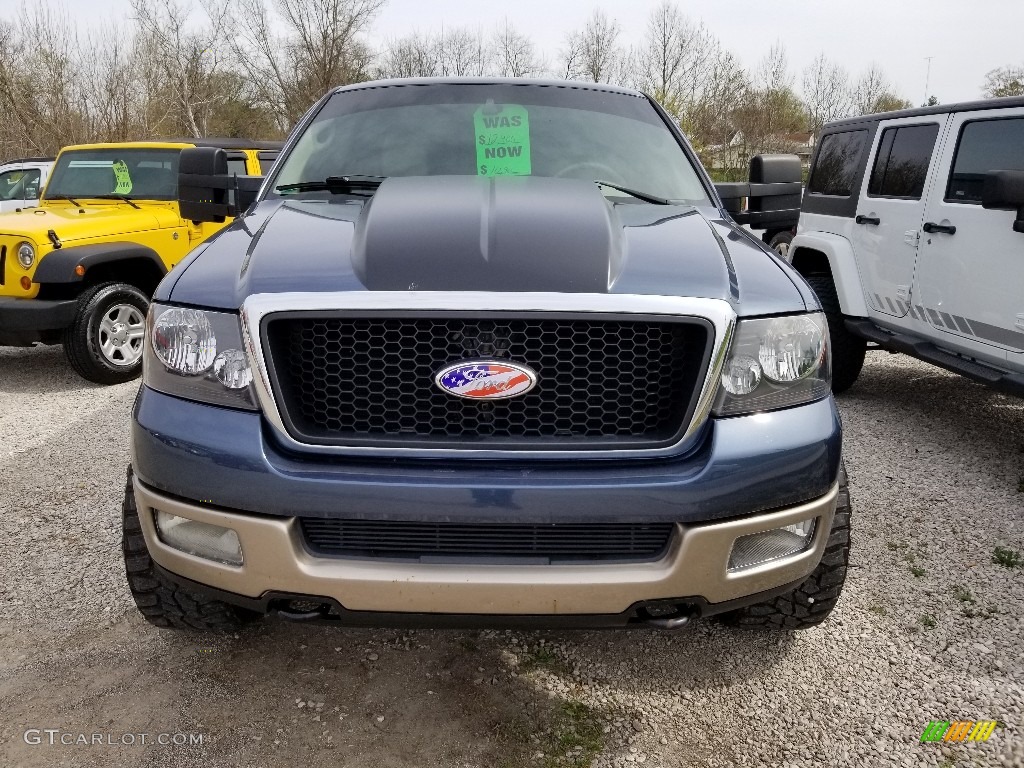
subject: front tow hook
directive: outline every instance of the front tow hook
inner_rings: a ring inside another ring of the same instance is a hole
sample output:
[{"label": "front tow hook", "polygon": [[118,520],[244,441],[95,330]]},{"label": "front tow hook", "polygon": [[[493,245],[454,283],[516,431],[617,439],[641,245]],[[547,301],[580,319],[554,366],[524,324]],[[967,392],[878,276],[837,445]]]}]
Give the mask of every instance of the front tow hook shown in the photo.
[{"label": "front tow hook", "polygon": [[675,630],[683,627],[690,622],[690,617],[686,615],[664,618],[649,618],[645,620],[645,624],[653,628],[664,630]]}]

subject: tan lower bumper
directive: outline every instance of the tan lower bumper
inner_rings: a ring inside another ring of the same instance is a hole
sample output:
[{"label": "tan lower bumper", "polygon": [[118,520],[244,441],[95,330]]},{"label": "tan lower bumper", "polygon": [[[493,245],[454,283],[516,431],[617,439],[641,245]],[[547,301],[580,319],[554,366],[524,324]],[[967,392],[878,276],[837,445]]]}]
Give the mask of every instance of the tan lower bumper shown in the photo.
[{"label": "tan lower bumper", "polygon": [[[141,523],[152,558],[170,572],[209,586],[255,599],[272,591],[333,598],[349,610],[362,611],[498,615],[619,614],[638,602],[681,597],[702,597],[713,604],[739,598],[799,580],[815,569],[826,546],[836,505],[838,485],[820,499],[788,509],[732,521],[699,525],[680,525],[669,551],[660,561],[646,563],[575,565],[523,565],[410,564],[398,562],[318,558],[304,549],[297,519],[255,517],[179,502],[150,490],[135,480],[135,491]],[[245,560],[239,567],[224,565],[173,549],[157,539],[152,509],[236,530]],[[739,536],[788,525],[815,517],[819,518],[811,548],[799,554],[734,573],[726,572],[733,541]]]}]

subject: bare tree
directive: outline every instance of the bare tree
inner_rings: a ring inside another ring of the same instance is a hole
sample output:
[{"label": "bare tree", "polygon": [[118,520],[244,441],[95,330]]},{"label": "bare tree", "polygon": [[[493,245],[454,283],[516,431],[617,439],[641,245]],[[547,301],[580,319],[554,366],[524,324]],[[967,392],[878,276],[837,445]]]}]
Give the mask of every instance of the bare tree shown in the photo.
[{"label": "bare tree", "polygon": [[1006,66],[989,71],[986,75],[982,89],[983,97],[989,98],[1024,95],[1024,67],[1012,66]]},{"label": "bare tree", "polygon": [[443,30],[437,35],[414,33],[406,37],[387,41],[379,53],[374,72],[380,77],[481,76],[487,73],[489,65],[488,48],[482,34],[472,32],[462,27],[451,30]]},{"label": "bare tree", "polygon": [[85,140],[91,135],[88,114],[89,100],[81,66],[82,57],[76,32],[65,15],[40,4],[24,5],[15,21],[0,27],[0,108],[3,112],[3,142],[7,151],[47,154],[54,152],[65,142]]},{"label": "bare tree", "polygon": [[734,158],[730,145],[738,132],[732,114],[742,102],[752,86],[747,72],[732,53],[719,48],[710,67],[711,74],[700,96],[686,111],[681,124],[706,165],[711,168],[741,169],[746,167],[746,158]]},{"label": "bare tree", "polygon": [[910,107],[911,103],[894,92],[892,87],[884,73],[876,64],[872,64],[863,74],[852,89],[851,96],[854,114],[869,114],[890,111]]},{"label": "bare tree", "polygon": [[610,19],[600,10],[595,10],[583,29],[567,34],[565,47],[562,52],[562,71],[566,79],[578,79],[596,82],[616,82],[621,74],[621,66],[624,56],[618,44],[620,29],[618,22]]},{"label": "bare tree", "polygon": [[851,106],[849,77],[845,69],[829,60],[824,53],[820,53],[803,71],[802,94],[807,113],[807,129],[816,136],[825,124],[849,115]]},{"label": "bare tree", "polygon": [[146,38],[163,78],[163,84],[174,105],[181,128],[190,135],[199,137],[208,135],[211,114],[226,96],[216,85],[219,76],[225,69],[225,31],[229,16],[225,0],[206,0],[203,7],[207,18],[198,24],[190,24],[193,6],[180,0],[131,0],[133,11],[142,36]]},{"label": "bare tree", "polygon": [[763,152],[792,152],[796,143],[795,137],[805,126],[804,106],[793,90],[793,77],[789,71],[787,55],[782,44],[777,42],[758,66],[752,86],[746,91],[739,107],[733,114],[733,120],[742,133],[747,157]]},{"label": "bare tree", "polygon": [[239,62],[252,82],[256,84],[262,100],[275,116],[281,129],[285,130],[317,100],[333,87],[367,78],[373,55],[361,38],[385,0],[274,0],[274,12],[268,9],[265,0],[229,0],[232,16],[242,31],[234,40],[234,48]]},{"label": "bare tree", "polygon": [[707,86],[720,48],[718,41],[702,24],[694,24],[680,12],[671,0],[664,1],[651,12],[644,41],[632,54],[633,84],[651,94],[672,114],[679,118],[684,116],[689,106],[700,98]]},{"label": "bare tree", "polygon": [[442,30],[438,42],[440,75],[461,77],[468,76],[484,76],[490,67],[491,56],[483,34],[479,31],[473,32],[463,27],[449,30]]},{"label": "bare tree", "polygon": [[415,33],[403,38],[389,40],[380,53],[376,70],[378,77],[390,78],[413,77],[430,77],[440,74],[441,64],[441,53],[439,40]]},{"label": "bare tree", "polygon": [[535,45],[530,38],[516,29],[507,17],[496,29],[494,35],[494,44],[497,54],[496,66],[499,75],[505,77],[526,77],[538,74],[543,71],[544,66],[537,53]]}]

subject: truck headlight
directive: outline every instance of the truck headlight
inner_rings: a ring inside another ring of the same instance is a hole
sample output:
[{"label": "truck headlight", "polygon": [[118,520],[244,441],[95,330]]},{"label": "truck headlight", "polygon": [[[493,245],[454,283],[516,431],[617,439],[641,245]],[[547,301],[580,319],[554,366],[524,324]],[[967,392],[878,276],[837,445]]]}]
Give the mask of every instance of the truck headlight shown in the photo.
[{"label": "truck headlight", "polygon": [[18,244],[16,249],[17,259],[22,268],[27,269],[31,268],[35,261],[36,253],[34,246],[30,243],[26,242],[22,242]]},{"label": "truck headlight", "polygon": [[715,415],[728,416],[779,409],[814,401],[826,397],[831,389],[828,333],[826,320],[822,312],[772,318],[740,320],[722,374],[719,391],[714,409]]},{"label": "truck headlight", "polygon": [[239,317],[235,314],[180,307],[172,307],[153,303],[147,319],[146,343],[144,347],[143,380],[145,385],[163,393],[212,404],[254,410],[258,408],[252,386],[252,373],[243,347]]}]

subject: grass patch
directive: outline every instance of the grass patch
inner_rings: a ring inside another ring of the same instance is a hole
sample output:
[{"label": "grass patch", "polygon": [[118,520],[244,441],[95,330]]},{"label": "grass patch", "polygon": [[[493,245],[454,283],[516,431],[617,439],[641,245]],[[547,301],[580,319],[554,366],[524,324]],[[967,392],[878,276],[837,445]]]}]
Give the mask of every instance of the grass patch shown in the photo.
[{"label": "grass patch", "polygon": [[579,702],[563,702],[554,712],[552,727],[547,743],[543,765],[547,768],[558,766],[570,766],[574,768],[588,768],[604,746],[604,733],[599,719],[594,711],[586,705]]},{"label": "grass patch", "polygon": [[1007,568],[1013,569],[1022,567],[1024,564],[1024,559],[1018,551],[1005,548],[1000,546],[996,546],[993,553],[992,562]]},{"label": "grass patch", "polygon": [[955,585],[952,589],[952,593],[957,600],[963,603],[968,603],[972,604],[976,601],[968,588],[962,585]]},{"label": "grass patch", "polygon": [[922,614],[919,618],[919,623],[928,630],[933,629],[937,626],[937,622],[934,616],[930,614]]},{"label": "grass patch", "polygon": [[890,540],[887,544],[888,549],[892,551],[897,551],[900,549],[900,545],[898,542]]},{"label": "grass patch", "polygon": [[[508,755],[507,759],[498,763],[501,768],[526,765],[548,768],[590,768],[593,761],[603,750],[605,738],[601,722],[596,712],[586,705],[579,702],[567,701],[554,706],[542,726],[535,720],[517,718],[494,725],[494,732],[497,738],[513,752],[519,752],[517,756]],[[543,758],[532,759],[537,752],[543,753]]]},{"label": "grass patch", "polygon": [[868,606],[868,610],[873,613],[879,616],[883,616],[883,617],[887,615],[887,610],[884,606],[876,604],[872,604]]},{"label": "grass patch", "polygon": [[557,674],[564,674],[568,672],[566,666],[553,651],[546,647],[541,646],[527,652],[520,662],[520,672],[529,672],[538,669],[545,669]]},{"label": "grass patch", "polygon": [[923,577],[927,572],[925,568],[915,565],[911,565],[910,571],[913,575],[918,578]]},{"label": "grass patch", "polygon": [[989,619],[999,615],[1000,612],[996,605],[990,605],[983,607],[971,605],[964,605],[961,610],[963,617],[972,619],[974,618]]}]

